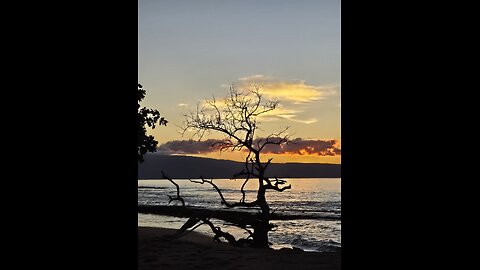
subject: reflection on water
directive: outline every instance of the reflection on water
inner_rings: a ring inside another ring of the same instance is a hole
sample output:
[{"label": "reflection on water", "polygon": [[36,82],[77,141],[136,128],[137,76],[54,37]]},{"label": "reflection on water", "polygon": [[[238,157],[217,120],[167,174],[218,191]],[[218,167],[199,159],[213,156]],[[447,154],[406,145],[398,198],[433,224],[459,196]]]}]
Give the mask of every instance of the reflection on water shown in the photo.
[{"label": "reflection on water", "polygon": [[[308,219],[281,221],[272,221],[273,224],[277,225],[276,230],[269,233],[269,239],[273,244],[273,248],[289,247],[293,246],[312,251],[338,251],[341,246],[341,179],[287,179],[292,188],[283,192],[267,191],[267,200],[272,208],[277,213],[310,215],[318,219]],[[197,206],[209,208],[225,208],[220,203],[219,194],[209,185],[192,183],[187,180],[176,180],[180,187],[181,196],[185,199],[186,205]],[[176,190],[173,184],[165,180],[138,180],[138,205],[168,205],[168,195],[176,195]],[[138,214],[138,226],[154,226],[179,229],[187,219],[173,217]],[[236,202],[240,200],[241,196],[240,188],[244,180],[217,179],[213,182],[221,189],[227,201]],[[251,180],[246,184],[247,202],[255,199],[258,182]],[[225,230],[238,237],[246,237],[246,231],[229,225]],[[201,226],[195,230],[210,235],[208,226]],[[215,224],[222,225],[224,221],[212,220]],[[257,211],[250,209],[240,209],[244,211]],[[326,216],[330,219],[321,219]]]}]

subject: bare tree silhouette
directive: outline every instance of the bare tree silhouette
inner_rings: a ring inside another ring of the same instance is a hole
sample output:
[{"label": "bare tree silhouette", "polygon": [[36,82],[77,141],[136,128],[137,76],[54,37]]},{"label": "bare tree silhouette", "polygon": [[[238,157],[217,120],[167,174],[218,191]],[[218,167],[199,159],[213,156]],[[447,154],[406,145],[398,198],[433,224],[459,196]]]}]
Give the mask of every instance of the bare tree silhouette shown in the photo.
[{"label": "bare tree silhouette", "polygon": [[[230,92],[227,98],[220,100],[213,99],[207,100],[193,112],[185,116],[183,128],[183,134],[188,131],[193,131],[193,136],[200,140],[208,133],[215,132],[224,135],[224,139],[211,145],[222,151],[247,151],[243,170],[235,174],[232,178],[240,178],[245,179],[240,189],[241,197],[238,202],[228,202],[223,195],[221,189],[211,180],[207,180],[200,176],[201,180],[189,180],[195,183],[211,185],[219,194],[221,204],[229,208],[243,207],[260,209],[259,213],[255,215],[253,219],[235,224],[249,232],[249,237],[237,240],[231,235],[214,226],[205,215],[198,214],[190,218],[178,233],[181,233],[201,222],[208,225],[215,234],[215,239],[223,238],[235,246],[246,244],[256,247],[269,247],[268,233],[274,226],[269,222],[271,213],[269,204],[266,199],[266,191],[271,190],[282,192],[292,187],[284,180],[266,177],[265,173],[273,158],[262,161],[262,150],[268,145],[283,145],[289,141],[289,137],[286,133],[288,127],[277,133],[273,133],[263,138],[256,138],[255,134],[258,129],[258,118],[278,108],[278,101],[265,99],[261,94],[259,85],[255,84],[251,88],[239,92],[234,86],[230,86]],[[256,199],[252,201],[246,201],[245,185],[251,180],[258,182],[258,186]],[[180,198],[179,190],[177,185],[177,196],[170,200]],[[172,182],[173,180],[164,176]]]}]

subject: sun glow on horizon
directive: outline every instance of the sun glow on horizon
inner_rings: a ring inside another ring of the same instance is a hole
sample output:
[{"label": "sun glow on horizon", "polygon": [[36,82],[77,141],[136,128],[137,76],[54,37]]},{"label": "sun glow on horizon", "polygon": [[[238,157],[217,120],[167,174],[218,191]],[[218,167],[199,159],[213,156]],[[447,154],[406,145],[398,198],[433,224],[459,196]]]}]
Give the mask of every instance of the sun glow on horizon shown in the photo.
[{"label": "sun glow on horizon", "polygon": [[[324,156],[304,154],[305,155],[295,154],[266,154],[261,155],[262,162],[267,162],[269,158],[273,158],[271,163],[322,163],[337,164],[341,164],[341,155],[329,156]],[[240,162],[245,162],[246,154],[239,152],[232,152],[230,151],[222,152],[216,151],[218,152],[213,152],[201,154],[177,154],[175,155],[191,156],[207,158],[219,159],[230,160]]]}]

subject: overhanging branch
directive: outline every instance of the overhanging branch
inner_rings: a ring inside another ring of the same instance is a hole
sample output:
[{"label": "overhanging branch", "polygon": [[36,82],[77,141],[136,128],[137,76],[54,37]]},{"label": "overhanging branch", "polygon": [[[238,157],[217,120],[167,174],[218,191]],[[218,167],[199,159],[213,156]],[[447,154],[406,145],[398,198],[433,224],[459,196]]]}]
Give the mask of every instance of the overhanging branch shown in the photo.
[{"label": "overhanging branch", "polygon": [[226,206],[230,208],[242,206],[245,207],[254,207],[258,205],[257,200],[254,200],[256,201],[245,203],[247,202],[232,203],[228,203],[225,199],[221,191],[218,187],[218,186],[213,183],[213,180],[207,180],[202,177],[201,178],[201,182],[200,180],[196,180],[188,179],[192,182],[201,184],[208,183],[217,191],[220,196],[221,200],[221,204]]},{"label": "overhanging branch", "polygon": [[[277,190],[275,191],[283,192],[284,190],[291,189],[291,185],[280,187],[280,185],[282,185],[286,184],[286,180],[275,178],[275,180],[270,180],[267,178],[263,179],[268,181],[267,182],[267,186],[266,184],[265,187],[267,189]],[[273,185],[272,183],[273,181]]]}]

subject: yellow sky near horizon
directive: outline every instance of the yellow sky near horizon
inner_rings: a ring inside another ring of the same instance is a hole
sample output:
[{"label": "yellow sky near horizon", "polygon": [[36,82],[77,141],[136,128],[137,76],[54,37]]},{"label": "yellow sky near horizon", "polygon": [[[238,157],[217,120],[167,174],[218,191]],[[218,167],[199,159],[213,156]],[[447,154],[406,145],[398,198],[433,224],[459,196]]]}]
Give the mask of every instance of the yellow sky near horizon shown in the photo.
[{"label": "yellow sky near horizon", "polygon": [[[295,150],[282,154],[263,153],[264,161],[271,157],[275,163],[295,162],[304,163],[324,163],[341,164],[341,155],[318,155],[323,148],[320,146],[314,147],[316,141],[323,141],[336,140],[334,148],[340,148],[340,123],[339,118],[340,106],[332,106],[332,98],[334,103],[339,101],[339,86],[318,86],[306,84],[305,81],[294,81],[288,82],[275,80],[259,74],[239,79],[236,88],[247,89],[253,84],[261,83],[260,93],[264,96],[264,100],[278,100],[279,104],[277,108],[259,116],[257,122],[259,127],[256,131],[255,138],[268,136],[289,127],[284,135],[289,135],[291,139],[300,138],[303,142],[310,141],[310,143],[300,145]],[[187,151],[189,139],[198,140],[190,130],[182,135],[180,132],[184,115],[197,109],[190,104],[182,103],[177,106],[176,112],[172,118],[167,117],[170,124],[166,127],[160,127],[153,130],[149,129],[149,134],[153,134],[159,142],[159,147],[172,142],[176,142],[176,149],[170,154],[180,154],[238,161],[244,161],[246,152],[239,152],[207,150],[203,149],[200,154],[183,154],[187,153],[196,153]],[[212,139],[223,139],[224,134],[213,131],[207,133],[201,140]],[[225,93],[223,97],[215,97],[215,104],[221,109],[226,108]],[[206,100],[212,100],[213,97],[196,101],[200,109],[207,104]],[[322,106],[327,107],[319,111],[315,106]],[[225,92],[228,93],[226,86],[222,86]],[[317,153],[307,154],[312,151]],[[292,154],[297,152],[300,154]]]},{"label": "yellow sky near horizon", "polygon": [[[267,162],[269,158],[273,158],[272,163],[322,163],[337,164],[341,164],[341,155],[331,156],[305,155],[279,154],[261,154],[261,162]],[[214,152],[203,154],[188,154],[188,156],[203,157],[207,158],[233,160],[234,161],[244,162],[246,154],[237,152],[221,152],[223,153],[218,152]]]}]

